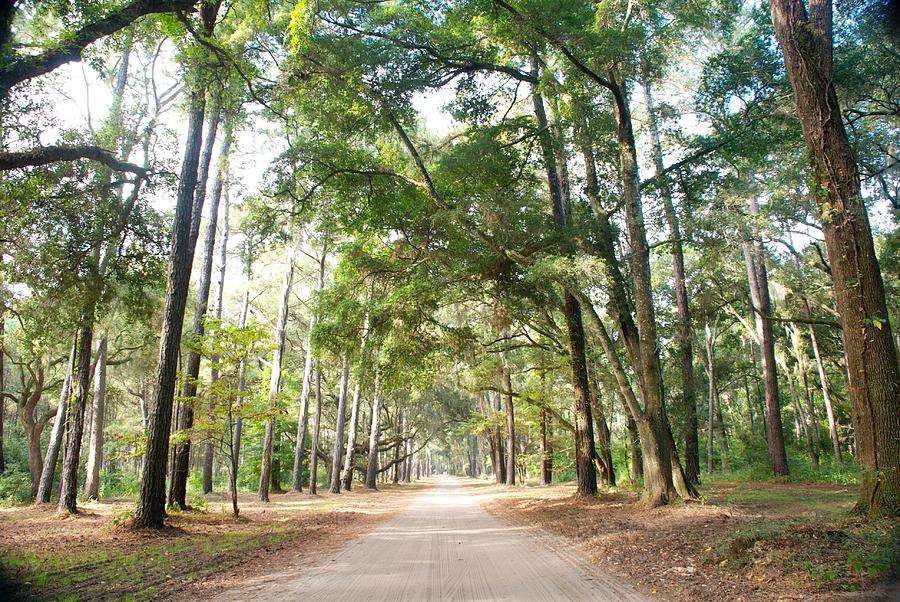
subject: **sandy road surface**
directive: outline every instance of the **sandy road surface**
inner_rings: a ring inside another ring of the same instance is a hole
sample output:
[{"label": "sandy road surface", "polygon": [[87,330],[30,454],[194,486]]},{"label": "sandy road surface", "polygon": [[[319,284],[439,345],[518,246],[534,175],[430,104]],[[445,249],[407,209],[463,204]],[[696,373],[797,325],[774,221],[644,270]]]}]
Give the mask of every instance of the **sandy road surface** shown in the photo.
[{"label": "sandy road surface", "polygon": [[374,531],[353,541],[342,551],[317,566],[306,568],[302,576],[283,574],[257,579],[243,587],[225,592],[218,598],[222,600],[480,600],[645,600],[642,596],[596,569],[564,558],[525,530],[501,522],[482,510],[475,495],[451,478],[442,478],[435,487],[419,495],[398,515]]}]

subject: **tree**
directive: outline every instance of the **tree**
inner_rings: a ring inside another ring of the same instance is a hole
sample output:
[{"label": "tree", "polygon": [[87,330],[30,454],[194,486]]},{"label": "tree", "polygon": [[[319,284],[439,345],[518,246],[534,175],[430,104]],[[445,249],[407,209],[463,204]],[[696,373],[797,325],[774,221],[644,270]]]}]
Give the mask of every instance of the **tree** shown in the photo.
[{"label": "tree", "polygon": [[269,416],[266,423],[263,447],[263,453],[258,494],[260,501],[268,502],[270,483],[272,479],[272,466],[273,442],[276,436],[276,425],[275,418],[278,412],[277,400],[280,391],[282,366],[285,347],[290,295],[293,286],[295,249],[294,245],[289,245],[287,257],[278,316],[274,334],[274,349],[268,394],[268,408]]},{"label": "tree", "polygon": [[794,102],[807,145],[813,176],[812,195],[819,210],[835,287],[836,304],[842,325],[844,351],[847,362],[859,460],[863,474],[856,511],[869,516],[896,516],[900,511],[900,431],[897,403],[900,398],[900,369],[887,310],[881,272],[875,252],[868,216],[861,196],[857,162],[846,133],[833,81],[833,10],[831,0],[810,0],[807,7],[802,0],[771,0],[770,5],[773,24],[794,94]]},{"label": "tree", "polygon": [[[160,529],[164,520],[166,462],[176,381],[177,361],[193,256],[191,241],[192,214],[200,209],[193,206],[199,163],[205,104],[205,96],[200,82],[194,81],[190,90],[188,130],[178,190],[169,261],[166,298],[155,390],[154,410],[149,422],[146,452],[139,499],[135,519],[136,526]],[[220,3],[214,2],[201,7],[201,26],[205,36],[212,36]]]}]

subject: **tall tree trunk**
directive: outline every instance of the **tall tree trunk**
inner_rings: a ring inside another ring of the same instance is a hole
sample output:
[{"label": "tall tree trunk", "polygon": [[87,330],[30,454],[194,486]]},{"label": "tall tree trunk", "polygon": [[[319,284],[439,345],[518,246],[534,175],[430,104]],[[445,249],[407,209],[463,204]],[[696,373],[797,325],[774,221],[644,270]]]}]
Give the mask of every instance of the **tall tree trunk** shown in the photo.
[{"label": "tall tree trunk", "polygon": [[[205,92],[196,84],[190,93],[187,134],[175,209],[158,363],[156,375],[154,410],[148,427],[147,446],[135,521],[136,526],[162,529],[165,513],[165,494],[166,460],[170,436],[180,342],[193,259],[194,235],[192,242],[195,193],[197,188],[205,105]],[[200,8],[202,28],[207,36],[212,35],[220,2],[210,2]]]},{"label": "tall tree trunk", "polygon": [[[643,483],[643,499],[650,506],[666,503],[677,486],[684,497],[694,495],[693,485],[685,479],[675,449],[659,387],[648,387],[642,371],[648,362],[658,374],[650,379],[661,385],[658,361],[654,364],[642,348],[640,332],[632,317],[624,279],[615,253],[615,237],[608,213],[603,210],[599,201],[597,177],[592,150],[587,142],[582,141],[582,151],[586,167],[586,190],[597,225],[598,241],[595,249],[605,266],[609,299],[607,310],[616,322],[627,353],[637,376],[640,394],[644,401],[643,410],[639,405],[611,339],[588,297],[579,291],[574,291],[595,330],[614,373],[623,400],[634,421],[634,429],[640,433],[642,453],[635,457]],[[618,108],[618,129],[623,164],[632,177],[622,179],[630,189],[630,198],[639,200],[634,142],[627,102],[622,89],[610,84],[618,92],[614,95]],[[633,455],[639,447],[632,445]],[[653,420],[649,418],[651,412],[657,417]]]},{"label": "tall tree trunk", "polygon": [[[78,345],[78,356],[76,376],[74,380],[75,390],[68,408],[67,416],[68,434],[63,461],[58,508],[60,512],[76,513],[78,472],[83,431],[85,410],[90,385],[91,369],[91,356],[94,316],[91,312],[83,314]],[[90,299],[88,306],[93,309],[94,303]]]},{"label": "tall tree trunk", "polygon": [[178,190],[168,270],[168,277],[157,371],[155,381],[155,401],[148,428],[147,444],[135,522],[137,526],[162,529],[165,512],[165,490],[166,468],[181,336],[193,257],[190,245],[191,223],[203,126],[205,100],[203,91],[192,91],[191,96],[186,143]]},{"label": "tall tree trunk", "polygon": [[[5,471],[4,437],[5,396],[3,394],[5,383],[5,369],[4,362],[5,350],[3,342],[4,338],[4,333],[5,317],[4,312],[0,309],[0,475]],[[12,6],[5,9],[12,11]]]},{"label": "tall tree trunk", "polygon": [[[712,473],[714,469],[714,426],[716,415],[717,400],[718,392],[716,379],[714,350],[718,320],[711,326],[707,317],[705,328],[705,347],[707,360],[708,380],[709,384],[708,399],[707,444],[707,474]],[[723,470],[726,470],[725,466],[724,445],[723,441]]]},{"label": "tall tree trunk", "polygon": [[829,431],[835,454],[835,460],[837,464],[842,464],[842,455],[837,430],[836,421],[834,416],[827,376],[814,327],[810,323],[809,328],[810,336],[823,396],[829,428]]},{"label": "tall tree trunk", "polygon": [[366,347],[369,334],[369,316],[367,312],[364,318],[363,329],[360,345],[360,354],[357,377],[354,387],[350,421],[348,430],[347,445],[344,461],[342,488],[347,491],[351,490],[353,474],[353,461],[355,453],[356,437],[358,428],[362,381],[364,372]]},{"label": "tall tree trunk", "polygon": [[76,334],[71,348],[66,372],[62,386],[54,423],[48,443],[36,496],[36,504],[50,503],[60,447],[61,447],[65,431],[67,409],[70,403],[71,387],[77,354],[78,337]]},{"label": "tall tree trunk", "polygon": [[106,405],[106,382],[108,343],[108,337],[104,334],[98,344],[96,352],[96,364],[94,376],[94,390],[88,459],[86,470],[85,494],[88,499],[98,499],[100,486],[100,471],[103,458],[104,433]]},{"label": "tall tree trunk", "polygon": [[514,410],[511,379],[509,369],[504,357],[504,364],[502,370],[502,380],[505,396],[505,407],[507,427],[507,435],[506,478],[505,484],[509,486],[515,485],[516,463],[516,440]]},{"label": "tall tree trunk", "polygon": [[343,453],[343,441],[345,426],[346,402],[348,394],[349,366],[349,354],[345,351],[342,358],[342,370],[336,420],[335,434],[329,490],[334,494],[340,493],[341,482],[340,480],[341,460]]},{"label": "tall tree trunk", "polygon": [[[246,375],[246,361],[242,360],[239,367],[237,387],[238,391],[238,397],[240,404],[233,424],[231,436],[231,452],[229,460],[232,467],[232,483],[230,489],[232,496],[237,496],[236,485],[237,474],[240,463],[240,456],[242,440],[243,421],[241,408],[243,404],[243,399],[247,390]],[[246,266],[247,284],[243,299],[239,325],[241,329],[246,328],[249,309],[250,283],[250,262],[248,261]]]},{"label": "tall tree trunk", "polygon": [[369,445],[366,475],[366,487],[371,490],[377,490],[377,485],[376,480],[378,472],[378,442],[380,431],[381,395],[380,346],[376,345],[373,356],[374,382],[374,386],[372,404],[372,415],[369,438]]},{"label": "tall tree trunk", "polygon": [[403,442],[402,420],[402,411],[399,407],[397,413],[395,420],[394,427],[394,431],[397,442],[394,448],[392,479],[392,484],[398,484],[400,479],[400,448]]},{"label": "tall tree trunk", "polygon": [[278,413],[277,398],[280,390],[282,365],[285,348],[290,296],[293,283],[295,247],[291,244],[288,250],[279,311],[275,332],[275,348],[273,356],[268,395],[268,417],[265,428],[258,497],[260,501],[268,502],[270,484],[273,472],[273,447],[276,436],[276,414]]},{"label": "tall tree trunk", "polygon": [[495,393],[493,410],[496,412],[495,419],[494,434],[494,453],[496,461],[495,468],[495,481],[499,484],[504,484],[507,478],[504,445],[501,426],[499,422],[502,405],[502,395],[499,391]]},{"label": "tall tree trunk", "polygon": [[637,426],[633,417],[629,414],[627,417],[626,427],[628,432],[630,447],[630,458],[633,476],[636,480],[643,481],[643,462],[641,446]]},{"label": "tall tree trunk", "polygon": [[857,446],[857,458],[863,470],[857,512],[872,516],[900,514],[900,370],[886,305],[884,287],[865,207],[862,201],[856,157],[847,137],[833,81],[833,21],[831,0],[810,0],[808,15],[802,0],[770,0],[772,19],[779,44],[784,54],[786,70],[792,85],[795,103],[808,148],[815,189],[812,194],[820,210],[827,252],[834,280],[837,309],[841,319],[844,348],[849,374],[850,394]]},{"label": "tall tree trunk", "polygon": [[640,193],[636,146],[625,84],[616,83],[616,73],[610,72],[610,81],[614,83],[614,101],[620,157],[620,165],[626,225],[632,250],[630,265],[634,288],[635,315],[640,344],[638,363],[634,367],[641,376],[645,413],[656,436],[660,455],[658,462],[661,474],[657,476],[647,471],[647,449],[643,436],[645,492],[647,482],[659,480],[646,502],[650,507],[665,504],[678,495],[672,473],[675,468],[672,463],[674,441],[672,439],[663,396],[663,384],[652,292],[649,252]]},{"label": "tall tree trunk", "polygon": [[547,411],[542,409],[541,414],[540,455],[540,485],[544,486],[552,484],[552,416]]},{"label": "tall tree trunk", "polygon": [[318,364],[318,360],[314,360],[315,386],[315,397],[313,417],[313,426],[311,438],[310,457],[309,495],[317,495],[317,484],[318,456],[321,416],[322,411],[321,386],[321,372]]},{"label": "tall tree trunk", "polygon": [[[592,418],[590,410],[585,338],[581,310],[571,291],[565,290],[564,295],[564,315],[569,337],[569,346],[572,368],[572,378],[574,394],[575,441],[577,485],[576,496],[594,496],[597,492],[596,470],[593,462],[595,454]],[[565,211],[563,192],[556,167],[556,163],[543,100],[536,83],[532,89],[532,98],[535,117],[540,134],[539,141],[550,194],[552,214],[558,226],[563,229],[567,228],[567,217]],[[537,56],[532,56],[533,72],[537,76]]]},{"label": "tall tree trunk", "polygon": [[673,263],[674,283],[674,291],[678,316],[678,343],[681,367],[682,383],[682,408],[687,418],[684,434],[685,438],[685,477],[691,484],[699,484],[699,458],[698,423],[696,405],[696,389],[693,362],[693,347],[694,333],[688,297],[682,237],[678,216],[673,202],[671,188],[668,179],[662,173],[664,169],[663,156],[650,80],[646,80],[644,86],[656,173],[658,178],[665,216],[669,232]]},{"label": "tall tree trunk", "polygon": [[[302,491],[302,468],[305,450],[305,441],[308,428],[308,411],[314,359],[313,348],[313,332],[317,322],[319,309],[317,303],[311,314],[307,339],[307,348],[304,369],[298,421],[297,438],[295,448],[293,472],[292,489],[298,492]],[[324,287],[325,264],[327,256],[327,243],[324,243],[319,262],[319,268],[317,290],[320,294]]]},{"label": "tall tree trunk", "polygon": [[[752,243],[745,232],[742,243],[751,297],[752,305],[761,351],[766,403],[766,428],[769,453],[775,475],[780,476],[789,474],[784,443],[774,344],[771,316],[772,311],[768,288],[768,279],[761,242]],[[758,210],[755,199],[751,195],[750,204],[751,213],[757,216]]]},{"label": "tall tree trunk", "polygon": [[[222,318],[225,279],[227,263],[227,254],[229,231],[230,196],[226,173],[224,177],[220,175],[220,179],[224,181],[224,203],[222,207],[222,228],[219,246],[218,269],[218,276],[216,286],[214,317],[218,320]],[[203,491],[204,495],[211,493],[213,489],[213,474],[215,446],[213,441],[210,437],[206,442],[204,447],[203,482]],[[210,374],[210,383],[215,383],[219,377],[217,365],[219,358],[214,356],[211,363]],[[231,130],[226,123],[226,140]]]},{"label": "tall tree trunk", "polygon": [[591,404],[597,438],[597,465],[600,482],[605,487],[615,486],[616,480],[611,451],[610,431],[601,405],[599,389],[595,380],[591,393]]},{"label": "tall tree trunk", "polygon": [[[199,279],[197,296],[190,337],[195,343],[204,336],[204,319],[207,312],[212,276],[212,271],[219,207],[224,182],[227,177],[227,160],[232,140],[231,127],[226,123],[224,139],[220,151],[220,163],[213,183],[208,221],[205,237],[203,255]],[[188,353],[185,383],[182,392],[182,401],[176,423],[176,429],[187,434],[182,443],[175,445],[173,478],[170,484],[169,506],[176,504],[181,508],[187,508],[186,492],[189,469],[191,442],[191,430],[193,426],[194,406],[200,369],[201,357],[197,349],[191,348]],[[211,161],[206,157],[211,157],[219,119],[219,111],[215,110],[208,128],[202,162]],[[205,184],[202,177],[198,187]],[[198,191],[198,195],[205,194],[205,187],[203,192]],[[203,201],[194,203],[202,206]],[[195,206],[195,211],[200,209]]]}]

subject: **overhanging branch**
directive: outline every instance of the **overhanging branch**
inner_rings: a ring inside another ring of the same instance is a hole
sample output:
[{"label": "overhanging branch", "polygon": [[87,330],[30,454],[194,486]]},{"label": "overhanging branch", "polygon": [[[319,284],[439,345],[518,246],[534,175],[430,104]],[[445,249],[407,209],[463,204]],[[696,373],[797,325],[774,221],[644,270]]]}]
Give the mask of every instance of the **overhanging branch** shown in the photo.
[{"label": "overhanging branch", "polygon": [[148,170],[143,167],[117,159],[111,152],[98,146],[90,145],[79,145],[75,146],[61,145],[40,147],[22,151],[0,152],[0,171],[5,171],[27,167],[41,166],[56,162],[71,161],[82,159],[88,159],[102,163],[114,171],[134,173],[140,175],[146,175]]}]

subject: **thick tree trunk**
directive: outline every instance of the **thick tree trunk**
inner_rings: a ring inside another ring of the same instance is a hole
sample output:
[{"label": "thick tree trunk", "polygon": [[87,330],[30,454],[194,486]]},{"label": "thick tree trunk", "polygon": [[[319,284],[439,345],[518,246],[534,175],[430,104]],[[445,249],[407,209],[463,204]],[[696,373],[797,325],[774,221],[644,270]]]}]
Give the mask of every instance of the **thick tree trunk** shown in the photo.
[{"label": "thick tree trunk", "polygon": [[340,478],[341,460],[343,453],[343,441],[345,425],[346,402],[348,394],[349,366],[349,355],[345,351],[342,358],[342,370],[336,419],[335,438],[333,450],[330,481],[329,488],[332,493],[336,494],[340,493],[341,482]]},{"label": "thick tree trunk", "polygon": [[314,359],[315,387],[315,397],[313,417],[313,425],[311,438],[310,455],[309,495],[317,495],[317,490],[318,454],[322,407],[321,390],[321,373],[318,365],[318,361]]},{"label": "thick tree trunk", "polygon": [[[766,404],[766,428],[769,453],[775,475],[780,476],[789,474],[784,441],[774,345],[774,336],[770,317],[772,311],[768,288],[768,277],[761,243],[752,243],[745,233],[742,245],[751,296],[752,308],[754,315],[761,352]],[[751,213],[756,215],[758,211],[755,200],[752,196],[750,202]]]},{"label": "thick tree trunk", "polygon": [[358,367],[358,372],[354,389],[349,427],[348,429],[347,446],[344,460],[342,486],[345,491],[351,491],[353,472],[353,464],[358,426],[361,395],[361,388],[365,364],[365,355],[369,332],[369,317],[367,312],[364,318],[360,347],[360,355]]},{"label": "thick tree trunk", "polygon": [[165,514],[165,490],[166,468],[181,336],[193,257],[190,245],[191,223],[203,126],[205,102],[203,91],[193,91],[191,95],[187,137],[178,190],[168,270],[168,277],[155,387],[155,401],[148,428],[146,453],[135,521],[136,526],[161,529]]},{"label": "thick tree trunk", "polygon": [[57,464],[59,451],[65,434],[66,414],[70,400],[73,375],[77,352],[77,343],[78,337],[76,336],[71,349],[66,372],[62,386],[54,423],[48,443],[36,496],[36,503],[50,503]]},{"label": "thick tree trunk", "polygon": [[770,0],[774,28],[785,59],[785,66],[793,88],[795,103],[808,148],[815,189],[811,192],[821,212],[824,236],[834,281],[837,310],[841,318],[844,350],[848,368],[851,400],[857,446],[857,458],[863,470],[857,512],[871,516],[900,515],[900,369],[886,306],[884,287],[865,207],[862,202],[856,157],[847,137],[833,81],[832,4],[830,0],[810,0],[808,15],[801,0]]},{"label": "thick tree trunk", "polygon": [[[674,283],[674,291],[678,316],[678,343],[681,367],[682,383],[682,409],[686,417],[685,432],[685,478],[692,484],[699,484],[699,458],[698,423],[696,405],[696,389],[693,362],[693,347],[694,333],[688,297],[682,236],[679,220],[673,201],[669,180],[662,175],[659,182],[665,217],[668,225],[673,263]],[[664,168],[662,151],[650,81],[646,81],[644,85],[656,173],[658,177],[662,173]]]},{"label": "thick tree trunk", "polygon": [[269,492],[273,470],[273,448],[276,435],[276,413],[278,412],[277,399],[280,390],[282,366],[285,348],[290,296],[293,283],[295,249],[292,243],[288,250],[279,311],[275,332],[275,348],[273,356],[268,395],[268,409],[269,415],[266,423],[265,430],[258,496],[259,500],[265,502],[269,502]]},{"label": "thick tree trunk", "polygon": [[374,386],[372,404],[372,415],[369,438],[369,446],[366,475],[366,487],[371,490],[377,490],[377,485],[376,481],[378,472],[378,441],[380,430],[381,398],[381,380],[380,357],[380,347],[376,345],[373,357],[374,381]]},{"label": "thick tree trunk", "polygon": [[99,341],[96,352],[97,357],[94,378],[94,391],[88,460],[86,470],[85,494],[88,499],[98,499],[100,486],[100,471],[103,458],[104,428],[106,405],[106,382],[108,343],[108,338],[105,334]]},{"label": "thick tree trunk", "polygon": [[511,379],[509,369],[504,360],[504,365],[502,369],[502,379],[505,396],[505,408],[507,428],[507,441],[506,445],[507,449],[506,464],[506,485],[510,486],[515,485],[516,465],[516,440],[514,410]]}]

